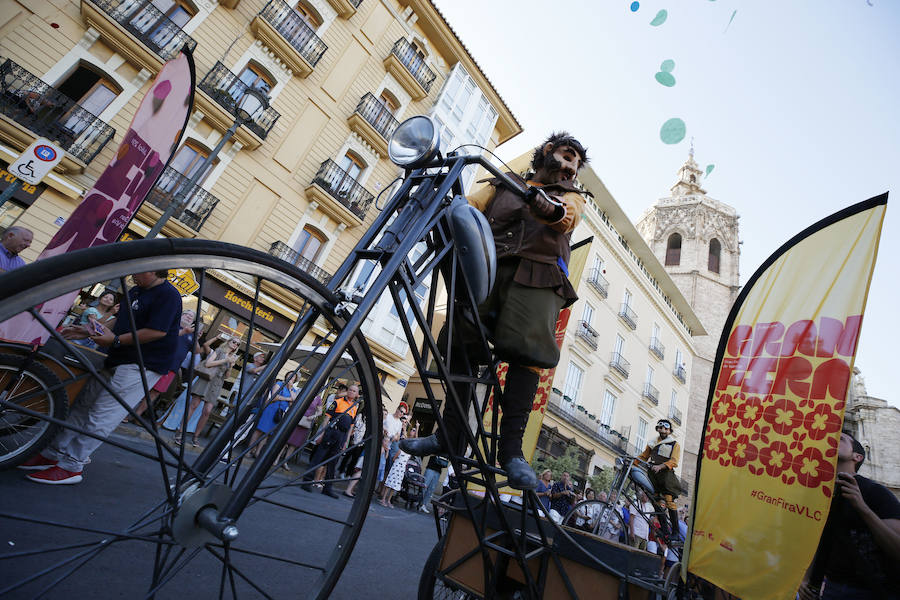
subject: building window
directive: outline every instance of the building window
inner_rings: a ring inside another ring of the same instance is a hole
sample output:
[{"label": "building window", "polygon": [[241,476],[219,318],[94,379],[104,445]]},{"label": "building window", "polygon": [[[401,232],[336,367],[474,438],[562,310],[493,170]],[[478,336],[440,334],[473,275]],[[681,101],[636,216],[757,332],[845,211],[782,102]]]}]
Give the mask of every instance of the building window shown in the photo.
[{"label": "building window", "polygon": [[314,30],[321,26],[322,20],[318,13],[304,3],[302,2],[297,2],[294,9],[303,20],[308,25]]},{"label": "building window", "polygon": [[196,12],[187,2],[172,0],[153,0],[152,5],[158,11],[147,8],[140,11],[131,22],[141,33],[149,33],[150,38],[158,47],[164,47],[172,42],[172,25],[181,28],[189,22]]},{"label": "building window", "polygon": [[[209,150],[192,141],[188,141],[180,147],[171,161],[170,166],[183,175],[189,178],[193,177],[209,155]],[[197,183],[201,185],[219,159],[214,159],[212,163],[207,166],[204,173],[198,179]]]},{"label": "building window", "polygon": [[583,379],[584,371],[574,363],[570,362],[568,366],[563,393],[568,398],[577,403]]},{"label": "building window", "polygon": [[623,351],[624,345],[624,338],[620,335],[616,333],[616,338],[614,346],[614,353],[619,356],[621,356]]},{"label": "building window", "polygon": [[294,248],[301,257],[314,264],[327,241],[327,237],[314,227],[307,225],[303,229],[298,238],[294,244]]},{"label": "building window", "polygon": [[653,367],[648,365],[647,372],[646,382],[648,385],[652,385],[655,373]]},{"label": "building window", "polygon": [[599,274],[603,272],[604,260],[598,255],[593,256],[592,270]]},{"label": "building window", "polygon": [[[121,91],[120,87],[115,84],[112,79],[85,64],[82,63],[56,87],[62,93],[94,116],[99,116],[113,101]],[[69,115],[64,116],[61,120],[65,128],[76,134],[81,133],[90,122],[78,111],[73,110]]]},{"label": "building window", "polygon": [[674,414],[674,411],[677,407],[677,391],[673,389],[671,393],[670,404],[670,408],[669,415]]},{"label": "building window", "polygon": [[613,414],[615,409],[616,397],[606,389],[601,409],[600,424],[608,427],[612,427]]},{"label": "building window", "polygon": [[680,265],[680,256],[682,241],[681,235],[677,233],[673,233],[668,238],[665,261],[665,266],[676,266]]},{"label": "building window", "polygon": [[380,93],[379,99],[385,107],[390,114],[395,116],[400,107],[400,103],[395,96],[386,90],[385,90]]},{"label": "building window", "polygon": [[592,319],[594,312],[594,308],[590,304],[586,302],[583,308],[582,319],[588,326],[592,325]]},{"label": "building window", "polygon": [[631,292],[627,289],[625,289],[623,299],[623,303],[625,307],[631,308],[632,298],[633,298]]},{"label": "building window", "polygon": [[718,274],[720,271],[720,266],[721,244],[717,239],[713,238],[709,243],[708,266],[708,270]]},{"label": "building window", "polygon": [[347,174],[354,179],[358,179],[360,175],[366,166],[363,160],[356,154],[349,151],[339,160],[339,165]]},{"label": "building window", "polygon": [[635,441],[635,446],[638,450],[643,451],[646,446],[646,441],[648,425],[648,422],[642,418],[639,417],[636,436]]},{"label": "building window", "polygon": [[[260,66],[253,62],[249,62],[240,73],[238,77],[239,81],[244,84],[247,88],[258,89],[268,96],[271,91],[275,86],[275,79]],[[237,104],[246,92],[246,89],[236,84],[229,91]]]}]

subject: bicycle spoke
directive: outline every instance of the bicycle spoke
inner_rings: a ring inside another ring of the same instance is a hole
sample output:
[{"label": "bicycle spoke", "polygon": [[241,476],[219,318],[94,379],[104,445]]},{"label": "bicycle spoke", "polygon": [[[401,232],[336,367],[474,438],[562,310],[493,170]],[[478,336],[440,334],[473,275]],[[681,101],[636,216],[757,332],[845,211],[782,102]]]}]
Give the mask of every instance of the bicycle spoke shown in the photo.
[{"label": "bicycle spoke", "polygon": [[[228,562],[230,571],[236,574],[266,598],[273,600],[275,600],[268,594],[260,587],[252,581],[238,569]],[[225,558],[216,553],[210,545],[207,545],[207,550],[216,558],[226,564]]]},{"label": "bicycle spoke", "polygon": [[[279,561],[284,563],[319,571],[324,571],[325,567],[282,557],[267,553],[260,552],[234,546],[234,544],[229,545],[231,551],[234,552]],[[210,547],[223,548],[224,546],[215,544],[211,544]]]}]

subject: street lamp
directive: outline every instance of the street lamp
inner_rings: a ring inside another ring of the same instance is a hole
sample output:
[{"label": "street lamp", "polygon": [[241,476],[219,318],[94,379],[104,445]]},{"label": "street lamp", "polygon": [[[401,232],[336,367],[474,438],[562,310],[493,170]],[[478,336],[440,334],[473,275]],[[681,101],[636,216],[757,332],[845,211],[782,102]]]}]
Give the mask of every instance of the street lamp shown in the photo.
[{"label": "street lamp", "polygon": [[224,146],[233,136],[240,125],[253,121],[257,117],[269,106],[269,97],[261,90],[256,88],[248,87],[236,104],[235,111],[236,115],[233,123],[220,140],[218,144],[195,171],[188,182],[180,186],[173,196],[169,204],[156,223],[144,238],[153,240],[160,232],[167,221],[172,217],[183,201],[183,197],[192,189],[197,186],[200,179],[215,159]]}]

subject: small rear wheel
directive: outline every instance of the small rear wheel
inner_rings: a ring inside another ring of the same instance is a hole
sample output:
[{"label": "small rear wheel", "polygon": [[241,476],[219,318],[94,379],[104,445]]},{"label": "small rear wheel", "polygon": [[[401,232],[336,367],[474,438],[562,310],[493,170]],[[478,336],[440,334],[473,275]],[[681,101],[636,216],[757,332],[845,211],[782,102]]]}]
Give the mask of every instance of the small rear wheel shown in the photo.
[{"label": "small rear wheel", "polygon": [[58,431],[59,426],[41,418],[48,417],[59,420],[65,420],[68,410],[68,396],[63,388],[51,389],[62,384],[60,379],[46,366],[27,357],[0,353],[0,398],[10,404],[0,405],[0,470],[16,466],[44,448]]},{"label": "small rear wheel", "polygon": [[477,597],[459,589],[453,587],[437,575],[447,538],[443,536],[436,544],[432,550],[423,568],[419,584],[418,600],[473,600]]}]

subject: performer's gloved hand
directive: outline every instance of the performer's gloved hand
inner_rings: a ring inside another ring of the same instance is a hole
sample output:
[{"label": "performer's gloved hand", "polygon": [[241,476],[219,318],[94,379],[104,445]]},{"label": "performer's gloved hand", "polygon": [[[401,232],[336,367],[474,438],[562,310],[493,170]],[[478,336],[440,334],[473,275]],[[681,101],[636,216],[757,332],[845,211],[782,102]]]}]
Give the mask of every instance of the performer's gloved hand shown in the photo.
[{"label": "performer's gloved hand", "polygon": [[538,218],[547,222],[547,224],[552,225],[561,221],[566,218],[566,209],[564,205],[550,197],[548,194],[541,189],[536,187],[529,187],[526,193],[524,200],[529,206],[533,214]]}]

